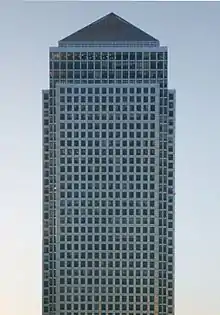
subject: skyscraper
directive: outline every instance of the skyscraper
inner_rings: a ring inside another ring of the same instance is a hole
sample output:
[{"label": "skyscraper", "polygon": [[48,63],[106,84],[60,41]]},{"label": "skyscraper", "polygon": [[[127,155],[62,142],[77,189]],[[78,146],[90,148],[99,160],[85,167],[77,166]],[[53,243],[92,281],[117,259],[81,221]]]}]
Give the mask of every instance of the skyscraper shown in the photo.
[{"label": "skyscraper", "polygon": [[174,186],[175,124],[175,91],[168,89],[168,73],[167,47],[160,46],[159,41],[113,13],[112,13],[59,41],[58,47],[50,47],[50,67],[49,90],[43,90],[43,315],[174,315]]}]

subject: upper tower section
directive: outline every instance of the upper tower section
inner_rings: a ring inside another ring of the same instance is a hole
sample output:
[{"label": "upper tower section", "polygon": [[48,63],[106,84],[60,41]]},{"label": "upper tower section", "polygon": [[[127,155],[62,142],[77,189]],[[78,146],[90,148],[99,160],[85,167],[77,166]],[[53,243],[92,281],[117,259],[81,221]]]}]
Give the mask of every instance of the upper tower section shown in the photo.
[{"label": "upper tower section", "polygon": [[150,46],[159,46],[159,41],[155,38],[147,33],[128,22],[114,13],[110,13],[105,16],[64,38],[59,41],[59,46],[68,46],[86,43],[90,42],[91,43],[119,43],[126,42],[130,43],[134,42],[135,43],[140,42],[144,45],[146,44]]},{"label": "upper tower section", "polygon": [[137,83],[150,84],[154,84],[160,82],[167,82],[167,47],[160,46],[159,41],[154,37],[150,35],[113,13],[109,14],[68,36],[60,40],[58,47],[50,47],[50,76],[54,83],[60,82],[71,84],[133,84]]}]

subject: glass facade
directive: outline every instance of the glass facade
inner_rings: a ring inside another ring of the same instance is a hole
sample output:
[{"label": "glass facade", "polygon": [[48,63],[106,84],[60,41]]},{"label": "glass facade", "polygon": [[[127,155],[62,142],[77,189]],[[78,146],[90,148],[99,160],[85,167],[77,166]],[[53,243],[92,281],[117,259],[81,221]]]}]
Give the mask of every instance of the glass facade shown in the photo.
[{"label": "glass facade", "polygon": [[162,81],[167,79],[167,51],[162,52],[74,52],[50,52],[50,77],[55,84],[63,80],[66,82],[73,84],[97,84],[104,83],[102,84],[127,83],[146,83]]},{"label": "glass facade", "polygon": [[44,181],[43,224],[43,315],[49,315],[170,315],[174,315],[174,193],[175,91],[167,88],[167,47],[144,47],[136,51],[122,47],[120,51],[109,44],[108,51],[104,52],[98,47],[88,48],[60,47],[50,49],[50,89],[43,91],[43,177]]}]

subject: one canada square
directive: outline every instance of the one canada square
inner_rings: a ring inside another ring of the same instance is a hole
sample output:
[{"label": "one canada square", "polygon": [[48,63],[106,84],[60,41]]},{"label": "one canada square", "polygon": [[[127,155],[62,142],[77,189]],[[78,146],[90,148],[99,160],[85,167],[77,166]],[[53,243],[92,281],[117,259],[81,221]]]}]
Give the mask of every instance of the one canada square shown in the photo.
[{"label": "one canada square", "polygon": [[168,62],[167,47],[161,46],[158,40],[113,13],[111,13],[59,41],[58,46],[50,48],[49,59],[49,89],[42,92],[43,110],[43,296],[42,311],[43,315],[174,315],[174,255],[175,173],[175,90],[168,89]]}]

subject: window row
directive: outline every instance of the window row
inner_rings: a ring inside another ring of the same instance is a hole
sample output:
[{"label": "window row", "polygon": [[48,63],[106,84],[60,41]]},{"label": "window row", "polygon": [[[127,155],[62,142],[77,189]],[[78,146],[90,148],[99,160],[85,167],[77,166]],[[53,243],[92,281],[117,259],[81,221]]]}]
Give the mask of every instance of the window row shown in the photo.
[{"label": "window row", "polygon": [[80,87],[82,88],[76,87],[72,88],[70,87],[66,87],[68,88],[61,87],[60,90],[60,94],[66,94],[64,93],[71,94],[96,94],[97,95],[102,94],[129,94],[127,93],[133,94],[137,93],[138,94],[143,94],[141,93],[148,94],[148,93],[155,94],[156,92],[156,88],[154,87],[149,88],[147,87],[143,87],[145,88],[140,87],[134,88],[135,87],[129,88],[125,87],[121,88],[119,87],[113,88],[115,87],[111,87],[105,88],[107,87],[98,88],[100,87],[92,88],[86,88]]},{"label": "window row", "polygon": [[[104,164],[103,167],[107,164],[114,164],[118,165],[123,164],[129,164],[133,165],[134,164],[138,166],[139,164],[145,166],[152,167],[155,163],[155,158],[153,157],[149,158],[143,157],[144,158],[126,157],[118,157],[120,158],[111,157],[105,158],[107,157],[89,157],[80,159],[77,157],[67,157],[75,152],[71,149],[66,150],[62,149],[61,150],[60,155],[62,160],[60,160],[61,163],[65,163],[70,164],[73,162],[75,164],[82,164],[80,165],[87,164]],[[173,167],[173,163],[168,163],[168,168],[172,168]],[[45,159],[48,159],[49,157],[46,153],[45,155]],[[66,157],[63,157],[63,155],[67,155]]]},{"label": "window row", "polygon": [[[106,315],[106,311],[92,311],[94,312],[88,311],[88,312],[84,310],[81,309],[80,311],[80,315]],[[61,310],[59,312],[60,315],[79,315],[79,311],[75,311]],[[134,315],[134,311],[130,312],[126,311],[127,312],[115,312],[108,311],[108,315]],[[47,306],[44,306],[44,313],[48,315],[49,309],[51,313],[53,310],[52,305],[50,308]],[[164,311],[162,314],[162,310],[160,314],[163,315],[168,315],[166,314],[172,315],[173,313],[172,308],[168,313]],[[135,311],[135,315],[143,315],[143,313],[139,311]],[[154,310],[153,310],[149,312],[149,315],[155,315]],[[47,305],[47,303],[45,304]]]},{"label": "window row", "polygon": [[[58,210],[60,211],[60,215],[64,215],[85,216],[88,218],[91,216],[117,216],[115,217],[122,216],[149,216],[150,218],[154,216],[156,212],[152,209],[148,210],[147,208],[117,208],[119,207],[113,208],[71,208],[73,207],[66,208],[62,207]],[[174,207],[169,205],[168,209],[165,211],[159,211],[159,218],[164,218],[169,217],[167,218],[171,219],[173,218],[169,218],[170,212],[172,212]]]},{"label": "window row", "polygon": [[[155,189],[155,184],[153,183],[150,184],[146,183],[116,183],[112,182],[106,183],[94,183],[96,184],[90,183],[73,183],[63,182],[64,178],[60,178],[61,183],[60,184],[60,190],[65,190],[63,189],[72,190],[79,190],[99,191],[99,189],[116,190],[128,190],[126,189],[138,191],[142,190],[148,190],[146,189],[152,190],[149,192],[153,192]],[[123,213],[124,212],[128,211],[128,209],[123,209]],[[141,209],[136,209],[137,213]],[[133,209],[129,209],[130,212]],[[108,211],[108,209],[105,210]],[[166,188],[165,186],[164,189]]]},{"label": "window row", "polygon": [[[142,242],[154,243],[155,239],[155,236],[141,235],[132,235],[128,234],[124,235],[107,235],[109,236],[103,235],[80,235],[82,236],[76,235],[69,235],[61,234],[59,238],[60,243],[61,242],[79,242],[79,241],[83,243],[87,242],[90,243],[94,241],[95,242],[100,242],[98,241],[105,242],[129,242],[131,243],[136,242],[138,243],[144,241]],[[113,258],[113,254],[111,253],[102,253],[100,257],[104,258],[108,257],[109,259]],[[122,257],[123,259],[127,257],[127,253],[124,253]],[[164,241],[168,240],[165,237]],[[153,223],[154,225],[154,220]]]},{"label": "window row", "polygon": [[[154,200],[150,200],[149,206],[147,201],[142,200],[134,200],[136,201],[130,200],[115,200],[111,199],[107,200],[106,199],[98,200],[99,199],[93,200],[74,200],[72,198],[68,199],[64,199],[60,200],[60,205],[61,207],[65,206],[65,205],[69,207],[70,206],[79,207],[77,206],[87,207],[89,208],[95,206],[93,207],[98,207],[102,206],[103,207],[107,206],[111,207],[114,205],[117,207],[123,206],[124,207],[129,206],[134,207],[134,206],[138,207],[143,206],[147,208],[148,207],[154,207]],[[159,205],[159,209],[167,209],[167,202],[160,202]],[[170,198],[170,195],[168,199],[169,204],[168,205],[173,203],[173,197]],[[150,212],[153,209],[149,209]]]},{"label": "window row", "polygon": [[143,60],[167,60],[167,52],[50,52],[50,59],[53,60]]},{"label": "window row", "polygon": [[[65,301],[76,301],[76,302],[80,301],[84,302],[86,301],[105,302],[107,301],[111,303],[113,301],[117,303],[118,302],[134,302],[138,303],[147,302],[147,300],[151,303],[153,303],[155,298],[154,295],[146,296],[134,295],[115,295],[117,296],[110,295],[108,296],[104,295],[98,296],[100,295],[87,295],[89,296],[81,295],[74,295],[66,294],[68,295],[63,295],[65,292],[65,287],[61,286],[60,289],[60,300]],[[166,302],[168,297],[164,297],[160,296],[159,298],[160,302],[158,303],[162,304]],[[68,292],[71,293],[71,292],[72,291]]]},{"label": "window row", "polygon": [[[116,157],[115,161],[111,156],[108,157],[104,156],[88,157],[82,157],[80,158],[76,156],[77,157],[73,157],[74,164],[107,164],[123,164],[146,164],[150,165],[155,163],[155,157],[135,157],[123,156]],[[163,151],[164,159],[161,154],[160,157],[160,166],[168,166],[168,168],[173,168],[174,165],[173,162],[167,161],[167,151]],[[67,158],[71,158],[71,157],[74,153],[74,149],[68,148],[60,148],[60,156],[66,156]],[[45,161],[50,159],[47,150],[45,150],[45,154],[44,157]],[[169,153],[173,151],[174,150],[169,150]],[[137,136],[140,133],[136,133]],[[77,138],[78,136],[74,137]],[[171,158],[168,159],[171,160]],[[51,154],[50,157],[51,159]]]},{"label": "window row", "polygon": [[79,226],[69,227],[62,226],[60,229],[61,233],[66,233],[64,232],[77,234],[80,233],[85,233],[92,234],[107,233],[111,234],[116,233],[116,234],[125,233],[148,234],[152,236],[154,236],[155,231],[155,227],[153,226],[148,227],[146,226],[128,226],[116,227],[108,226],[110,227],[102,226],[94,226],[96,227],[91,226],[87,227],[83,226]]},{"label": "window row", "polygon": [[[112,225],[116,224],[115,233],[120,233],[120,228],[124,227],[121,225],[135,225],[133,226],[142,225],[154,225],[157,227],[167,227],[170,229],[174,228],[173,227],[173,219],[172,217],[170,221],[164,220],[160,222],[156,225],[149,220],[145,218],[141,219],[141,218],[136,219],[132,218],[124,218],[120,221],[116,219],[114,220],[111,218],[105,219],[107,218],[101,218],[99,221],[99,218],[94,218],[94,219],[90,221],[92,222],[87,224],[89,225],[88,232],[90,227],[96,225],[94,224]],[[82,224],[86,224],[86,220],[77,218],[67,217],[61,216],[59,220],[59,224],[62,225],[68,224],[71,225],[75,225],[77,228],[77,225],[81,226]]]},{"label": "window row", "polygon": [[87,96],[89,97],[83,96],[60,96],[60,103],[66,103],[64,102],[71,103],[80,103],[78,102],[85,103],[101,103],[99,102],[106,103],[128,103],[126,102],[135,103],[147,103],[149,102],[154,103],[156,98],[153,96],[150,97],[146,96],[98,96]]},{"label": "window row", "polygon": [[[132,135],[128,134],[127,134],[126,130],[133,130],[137,129],[142,130],[140,129],[147,130],[155,130],[156,126],[154,122],[148,123],[145,122],[141,123],[132,123],[134,122],[122,123],[118,122],[112,123],[111,122],[107,123],[98,123],[94,122],[84,123],[85,122],[77,123],[69,123],[71,122],[66,123],[60,122],[60,128],[61,130],[66,128],[73,131],[78,129],[87,130],[93,130],[90,132],[96,131],[101,129],[104,130],[119,130],[126,132],[122,135],[126,137],[132,137]],[[115,137],[120,137],[120,133],[115,133]],[[111,137],[113,137],[114,133],[115,132],[110,133]],[[152,138],[155,136],[152,134],[150,134],[150,137]],[[143,134],[143,137],[148,135],[147,134]],[[154,117],[155,119],[155,116],[151,116]],[[153,115],[155,114],[150,114]]]},{"label": "window row", "polygon": [[167,62],[165,61],[147,61],[141,60],[137,61],[131,60],[130,62],[128,61],[113,61],[109,60],[99,61],[81,61],[75,60],[77,61],[58,61],[50,62],[50,69],[59,70],[71,70],[75,69],[80,70],[89,70],[102,69],[119,70],[138,69],[143,70],[143,69],[147,70],[154,69],[167,70]]},{"label": "window row", "polygon": [[[106,148],[104,147],[113,148],[128,148],[126,149],[135,148],[142,148],[142,149],[146,148],[150,149],[155,147],[155,141],[152,140],[148,142],[149,141],[142,141],[136,140],[138,141],[129,140],[131,141],[123,140],[113,140],[107,139],[109,140],[100,140],[102,141],[96,140],[80,140],[82,141],[76,140],[72,140],[73,147],[76,148],[78,147],[83,148]],[[72,139],[69,132],[60,132],[60,137],[61,141],[66,141],[68,140],[64,138],[68,138]],[[70,163],[71,165],[71,160],[69,157],[67,160],[68,165]],[[65,163],[63,159],[65,158],[61,158],[59,163]],[[64,142],[60,142],[61,146],[66,144]],[[110,163],[114,165],[114,162]]]},{"label": "window row", "polygon": [[[144,112],[144,113],[149,112],[155,112],[156,108],[154,104],[148,105],[144,104],[130,105],[122,105],[117,104],[111,105],[112,104],[107,105],[99,104],[100,105],[90,104],[84,104],[78,105],[80,106],[76,105],[66,104],[68,105],[60,105],[60,112],[67,112],[78,111],[82,113],[87,112],[89,113],[87,114],[94,114],[98,115],[103,114],[109,114],[109,117],[112,117],[112,120],[115,114],[117,116],[115,117],[120,117],[119,113],[127,112],[134,115],[136,113],[140,116],[140,114],[136,112]],[[68,112],[67,114],[68,119],[70,119],[71,115],[70,116]]]},{"label": "window row", "polygon": [[[100,155],[105,156],[110,155],[123,156],[129,156],[127,155],[134,156],[139,156],[143,155],[147,156],[147,155],[151,156],[155,156],[155,149],[135,149],[119,149],[121,148],[109,149],[100,148],[92,149],[86,149],[80,148],[82,149],[75,149],[74,148],[73,153],[76,157],[78,155],[87,156],[85,155],[92,156],[98,156]],[[67,146],[72,147],[72,141],[70,140],[64,141],[66,140],[61,140],[60,143],[60,147],[64,147]],[[70,167],[72,166],[67,166],[70,168],[66,171],[71,172]]]},{"label": "window row", "polygon": [[154,198],[154,194],[153,192],[149,194],[147,193],[149,192],[143,192],[131,191],[127,192],[113,191],[106,192],[104,191],[100,192],[96,191],[97,192],[87,191],[89,192],[84,191],[80,192],[76,191],[72,192],[73,191],[61,191],[60,194],[60,198],[66,198],[64,197],[71,198],[109,198],[143,198],[147,199],[148,197],[150,198]]},{"label": "window row", "polygon": [[[167,70],[164,71],[159,69],[158,70],[154,70],[150,69],[152,71],[140,70],[139,69],[135,70],[123,71],[119,70],[113,71],[115,70],[77,70],[73,71],[69,70],[60,70],[62,71],[55,70],[51,70],[50,73],[50,79],[52,80],[67,79],[72,80],[74,79],[79,80],[81,79],[85,81],[90,80],[98,80],[97,84],[98,83],[102,83],[102,79],[104,83],[108,83],[104,81],[113,80],[117,80],[121,79],[128,80],[128,79],[133,80],[154,79],[167,79],[168,73],[167,75]],[[85,83],[87,82],[82,82]]]}]

